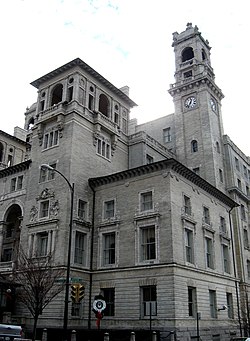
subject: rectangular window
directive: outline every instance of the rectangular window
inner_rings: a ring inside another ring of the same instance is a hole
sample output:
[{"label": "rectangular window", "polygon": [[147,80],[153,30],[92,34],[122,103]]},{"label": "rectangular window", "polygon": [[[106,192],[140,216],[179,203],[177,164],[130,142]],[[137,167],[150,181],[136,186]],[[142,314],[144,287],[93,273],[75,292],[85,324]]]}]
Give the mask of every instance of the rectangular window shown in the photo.
[{"label": "rectangular window", "polygon": [[104,219],[109,219],[114,217],[115,213],[115,202],[114,200],[111,200],[104,202]]},{"label": "rectangular window", "polygon": [[242,203],[240,207],[241,213],[241,218],[242,220],[246,220],[246,216],[245,207]]},{"label": "rectangular window", "polygon": [[96,149],[96,153],[109,160],[110,160],[111,156],[111,150],[110,143],[106,140],[99,138],[97,138]]},{"label": "rectangular window", "polygon": [[164,129],[163,130],[163,143],[171,142],[171,128],[169,127]]},{"label": "rectangular window", "polygon": [[186,262],[193,263],[194,263],[194,252],[193,235],[193,231],[189,230],[190,229],[185,229],[185,248]]},{"label": "rectangular window", "polygon": [[223,173],[222,169],[219,169],[219,178],[221,183],[223,183]]},{"label": "rectangular window", "polygon": [[107,233],[103,234],[103,265],[106,265],[115,264],[115,232],[110,232],[112,233]]},{"label": "rectangular window", "polygon": [[246,248],[250,247],[249,246],[248,231],[247,228],[244,228],[243,231],[243,239],[244,247]]},{"label": "rectangular window", "polygon": [[223,262],[224,272],[229,273],[230,273],[229,255],[229,248],[228,246],[223,244],[222,247],[222,252]]},{"label": "rectangular window", "polygon": [[185,214],[190,215],[191,215],[191,202],[190,198],[185,195],[184,196],[184,210]]},{"label": "rectangular window", "polygon": [[37,234],[37,256],[40,257],[45,256],[47,255],[48,239],[48,233],[40,233],[42,234]]},{"label": "rectangular window", "polygon": [[3,250],[2,260],[3,262],[7,262],[12,260],[12,248],[7,248]]},{"label": "rectangular window", "polygon": [[21,190],[23,186],[23,176],[18,176],[17,181],[17,190]]},{"label": "rectangular window", "polygon": [[140,200],[141,198],[141,211],[145,211],[152,210],[153,206],[153,204],[152,191],[148,191],[150,192],[141,193]]},{"label": "rectangular window", "polygon": [[246,185],[246,195],[249,196],[249,187],[250,186]]},{"label": "rectangular window", "polygon": [[239,179],[237,179],[237,185],[240,190],[242,190],[241,180]]},{"label": "rectangular window", "polygon": [[44,200],[46,201],[42,201],[40,204],[40,213],[39,217],[42,218],[48,217],[49,215],[49,200]]},{"label": "rectangular window", "polygon": [[210,213],[208,208],[207,207],[203,207],[203,220],[205,224],[209,224],[210,226]]},{"label": "rectangular window", "polygon": [[76,303],[72,302],[71,311],[71,316],[78,317],[80,317],[81,309],[81,303]]},{"label": "rectangular window", "polygon": [[243,170],[244,176],[247,180],[248,174],[247,169],[245,165],[243,165]]},{"label": "rectangular window", "polygon": [[238,171],[240,170],[239,162],[238,158],[235,157],[235,166]]},{"label": "rectangular window", "polygon": [[210,310],[210,314],[211,318],[217,318],[217,310],[216,295],[216,291],[214,290],[209,290],[209,298]]},{"label": "rectangular window", "polygon": [[113,288],[104,288],[106,289],[101,289],[102,294],[106,303],[105,316],[115,316],[115,289]]},{"label": "rectangular window", "polygon": [[196,317],[196,309],[197,311],[196,304],[196,288],[192,287],[188,287],[188,313],[190,317]]},{"label": "rectangular window", "polygon": [[17,178],[12,178],[11,181],[10,191],[12,192],[16,190],[16,184]]},{"label": "rectangular window", "polygon": [[145,227],[141,228],[141,261],[145,261],[153,259],[156,259],[156,247],[155,230],[155,226],[148,226],[150,227]]},{"label": "rectangular window", "polygon": [[79,264],[85,265],[86,255],[86,234],[78,231],[76,231],[75,238],[75,246],[74,259],[74,263]]},{"label": "rectangular window", "polygon": [[58,139],[59,133],[58,135],[58,130],[53,130],[55,131],[52,131],[48,133],[44,134],[44,143],[43,145],[44,149],[47,149],[52,147],[58,145]]},{"label": "rectangular window", "polygon": [[206,236],[205,240],[205,244],[206,258],[206,266],[209,268],[214,269],[213,252],[214,254],[213,247],[213,240],[211,238],[207,238]]},{"label": "rectangular window", "polygon": [[234,318],[233,303],[233,298],[232,293],[226,293],[227,307],[228,318],[234,319],[232,318]]},{"label": "rectangular window", "polygon": [[87,202],[83,201],[84,200],[79,199],[78,204],[78,217],[81,219],[86,220],[87,214],[86,209],[87,211]]},{"label": "rectangular window", "polygon": [[[53,180],[55,177],[55,172],[52,170],[46,168],[41,167],[40,170],[40,176],[39,181],[40,183],[43,182],[50,180]],[[56,163],[53,163],[48,165],[50,166],[54,169],[56,169]]]},{"label": "rectangular window", "polygon": [[249,280],[250,278],[250,260],[247,260],[247,276]]},{"label": "rectangular window", "polygon": [[[55,177],[55,172],[52,170],[47,169],[47,172],[48,180],[53,180]],[[54,164],[48,164],[54,169],[56,169],[56,163],[52,163]]]},{"label": "rectangular window", "polygon": [[146,287],[141,287],[141,316],[144,317],[157,316],[157,299],[156,286],[144,286]]},{"label": "rectangular window", "polygon": [[227,231],[226,225],[226,221],[224,217],[220,217],[220,231],[224,233],[228,232]]}]

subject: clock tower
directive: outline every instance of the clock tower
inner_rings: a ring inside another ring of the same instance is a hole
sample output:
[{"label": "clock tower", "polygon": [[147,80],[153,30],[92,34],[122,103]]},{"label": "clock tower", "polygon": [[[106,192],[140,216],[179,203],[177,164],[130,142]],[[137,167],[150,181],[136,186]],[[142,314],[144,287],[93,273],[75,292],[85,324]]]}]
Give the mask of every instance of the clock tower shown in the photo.
[{"label": "clock tower", "polygon": [[173,44],[175,55],[175,84],[171,85],[169,92],[173,98],[175,106],[174,124],[176,153],[177,159],[198,174],[222,190],[225,188],[224,182],[223,165],[222,141],[223,129],[221,115],[221,101],[223,97],[221,90],[215,83],[215,77],[210,58],[210,49],[209,42],[202,37],[197,26],[193,27],[191,23],[188,23],[185,31],[181,33],[173,32]]}]

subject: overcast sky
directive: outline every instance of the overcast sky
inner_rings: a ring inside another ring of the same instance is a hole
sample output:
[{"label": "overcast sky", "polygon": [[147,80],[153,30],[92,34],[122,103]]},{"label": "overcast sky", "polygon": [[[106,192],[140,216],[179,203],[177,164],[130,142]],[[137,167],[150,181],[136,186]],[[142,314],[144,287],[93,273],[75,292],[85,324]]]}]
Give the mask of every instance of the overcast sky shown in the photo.
[{"label": "overcast sky", "polygon": [[246,155],[250,155],[249,127],[250,115],[248,102],[250,98],[248,82],[250,78],[250,66],[249,11],[247,7],[247,0],[212,0],[208,1],[194,0],[190,1],[182,0],[175,1],[165,0],[0,0],[1,55],[0,72],[1,120],[0,129],[12,134],[15,126],[24,127],[24,113],[26,108],[36,101],[37,91],[29,83],[78,56],[117,87],[128,85],[130,89],[130,97],[138,104],[138,108],[132,110],[131,117],[137,117],[139,124],[171,113],[174,109],[171,97],[168,93],[170,83],[174,83],[174,55],[172,45],[172,33],[176,31],[180,33],[186,29],[187,21],[197,25],[203,37],[209,41],[211,48],[211,62],[215,72],[217,84],[225,95],[222,104],[224,131]]}]

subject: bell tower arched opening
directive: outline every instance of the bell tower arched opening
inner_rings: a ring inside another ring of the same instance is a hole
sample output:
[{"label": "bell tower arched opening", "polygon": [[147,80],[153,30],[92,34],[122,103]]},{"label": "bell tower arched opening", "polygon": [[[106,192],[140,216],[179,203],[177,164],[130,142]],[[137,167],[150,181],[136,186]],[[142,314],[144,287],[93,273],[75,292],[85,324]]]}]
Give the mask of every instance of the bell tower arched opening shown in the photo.
[{"label": "bell tower arched opening", "polygon": [[57,84],[53,90],[52,93],[51,106],[52,106],[61,102],[62,100],[63,89],[63,85],[61,84]]},{"label": "bell tower arched opening", "polygon": [[190,60],[194,58],[194,52],[192,47],[186,47],[182,52],[182,62],[184,62]]}]

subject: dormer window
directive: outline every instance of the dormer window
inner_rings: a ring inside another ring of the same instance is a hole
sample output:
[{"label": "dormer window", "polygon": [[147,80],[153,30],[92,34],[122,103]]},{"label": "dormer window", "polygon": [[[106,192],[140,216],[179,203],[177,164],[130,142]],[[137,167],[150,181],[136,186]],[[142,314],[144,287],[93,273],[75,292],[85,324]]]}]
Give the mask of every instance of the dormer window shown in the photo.
[{"label": "dormer window", "polygon": [[63,89],[63,85],[61,84],[57,84],[54,88],[52,92],[52,96],[51,105],[52,106],[61,102],[62,100]]},{"label": "dormer window", "polygon": [[184,49],[182,53],[182,62],[184,62],[188,60],[190,60],[194,58],[194,54],[193,49],[192,47],[188,47]]}]

